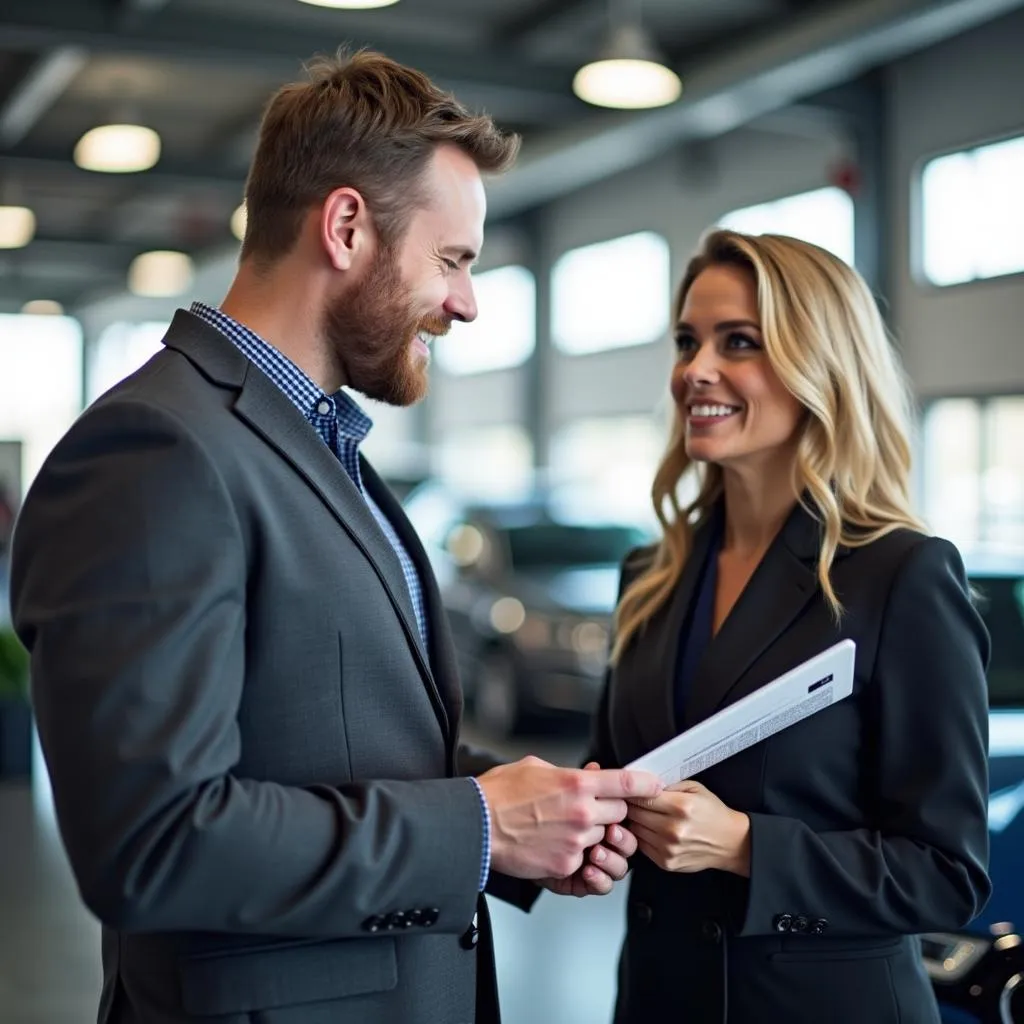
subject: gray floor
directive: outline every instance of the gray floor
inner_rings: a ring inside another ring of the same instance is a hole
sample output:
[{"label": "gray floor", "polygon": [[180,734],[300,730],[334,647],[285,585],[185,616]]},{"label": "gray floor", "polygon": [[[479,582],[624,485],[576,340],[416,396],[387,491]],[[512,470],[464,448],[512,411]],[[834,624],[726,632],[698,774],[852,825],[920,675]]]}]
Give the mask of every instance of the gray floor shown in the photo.
[{"label": "gray floor", "polygon": [[[97,925],[79,901],[57,834],[44,774],[37,770],[37,786],[0,785],[0,1023],[5,1024],[88,1024],[94,1020],[100,981]],[[505,1024],[601,1024],[609,1020],[618,943],[621,936],[624,891],[620,886],[611,897],[576,900],[544,895],[530,915],[491,900],[495,923],[499,979]],[[579,744],[573,741],[536,740],[506,747],[501,753],[512,758],[529,751],[557,763],[576,763]]]}]

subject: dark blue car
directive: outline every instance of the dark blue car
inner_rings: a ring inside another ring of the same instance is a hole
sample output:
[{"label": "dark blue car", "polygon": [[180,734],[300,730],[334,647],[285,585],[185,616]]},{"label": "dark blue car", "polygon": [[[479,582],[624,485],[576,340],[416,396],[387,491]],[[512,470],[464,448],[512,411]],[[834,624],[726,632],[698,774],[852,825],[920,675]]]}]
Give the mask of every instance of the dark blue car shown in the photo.
[{"label": "dark blue car", "polygon": [[968,569],[980,609],[992,638],[992,653],[988,676],[990,699],[990,873],[995,889],[985,910],[964,935],[925,935],[922,941],[925,963],[943,1007],[943,1019],[950,1024],[989,1022],[1021,1024],[1024,1020],[1024,839],[1024,561],[1001,558],[988,564],[968,560]]}]

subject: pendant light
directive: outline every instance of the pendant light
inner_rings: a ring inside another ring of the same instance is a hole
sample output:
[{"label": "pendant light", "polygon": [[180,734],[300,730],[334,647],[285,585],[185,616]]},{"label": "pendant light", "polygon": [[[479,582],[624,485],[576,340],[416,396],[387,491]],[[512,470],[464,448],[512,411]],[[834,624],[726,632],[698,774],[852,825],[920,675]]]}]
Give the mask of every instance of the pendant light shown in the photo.
[{"label": "pendant light", "polygon": [[574,76],[573,89],[577,96],[593,105],[618,109],[645,109],[667,105],[678,99],[682,91],[682,84],[677,74],[669,67],[640,23],[638,0],[630,3],[619,0],[609,0],[610,29],[605,42],[595,60],[581,67]]},{"label": "pendant light", "polygon": [[355,10],[364,10],[387,7],[395,4],[399,0],[299,0],[302,2],[314,6],[336,9]]}]

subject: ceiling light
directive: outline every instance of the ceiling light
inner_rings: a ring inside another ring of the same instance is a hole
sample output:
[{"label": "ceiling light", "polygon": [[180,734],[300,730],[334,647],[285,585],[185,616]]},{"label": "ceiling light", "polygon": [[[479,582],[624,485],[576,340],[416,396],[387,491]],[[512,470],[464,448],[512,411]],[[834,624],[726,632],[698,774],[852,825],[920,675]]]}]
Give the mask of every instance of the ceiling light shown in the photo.
[{"label": "ceiling light", "polygon": [[240,241],[244,240],[247,224],[247,209],[244,202],[236,208],[231,217],[230,221],[230,225],[233,235]]},{"label": "ceiling light", "polygon": [[185,253],[162,250],[157,250],[141,254],[133,260],[129,268],[128,281],[130,291],[136,295],[146,297],[169,297],[178,295],[187,290],[193,279],[192,261]]},{"label": "ceiling light", "polygon": [[143,171],[152,167],[159,159],[161,148],[160,136],[152,129],[138,124],[108,124],[91,129],[80,138],[74,150],[74,161],[80,167],[87,170],[110,173],[127,173]]},{"label": "ceiling light", "polygon": [[674,71],[665,64],[639,25],[625,22],[612,31],[605,46],[596,60],[580,68],[574,77],[573,88],[577,96],[593,105],[621,109],[643,109],[667,105],[678,99],[682,91],[682,83]]},{"label": "ceiling light", "polygon": [[64,312],[63,306],[58,302],[46,299],[37,299],[26,302],[22,307],[20,312],[25,315],[54,316],[61,316]]},{"label": "ceiling light", "polygon": [[23,206],[0,206],[0,249],[9,249],[20,248],[27,245],[34,236],[36,223],[35,216],[32,210]]},{"label": "ceiling light", "polygon": [[299,1],[310,5],[336,9],[362,10],[386,7],[395,4],[399,0],[301,0]]}]

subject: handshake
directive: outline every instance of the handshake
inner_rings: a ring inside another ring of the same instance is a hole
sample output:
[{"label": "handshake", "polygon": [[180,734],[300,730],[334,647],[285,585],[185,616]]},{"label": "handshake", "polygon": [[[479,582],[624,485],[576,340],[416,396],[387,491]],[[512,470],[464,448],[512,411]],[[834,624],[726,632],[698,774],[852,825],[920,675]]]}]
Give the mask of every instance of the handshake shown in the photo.
[{"label": "handshake", "polygon": [[629,811],[629,801],[639,801],[658,796],[664,787],[660,779],[649,772],[625,770],[601,770],[594,762],[579,770],[556,767],[533,756],[492,769],[477,777],[491,813],[491,869],[514,877],[532,879],[560,895],[605,895],[626,874],[628,857],[638,848],[636,838],[621,824]]}]

